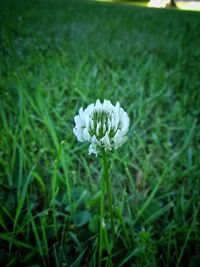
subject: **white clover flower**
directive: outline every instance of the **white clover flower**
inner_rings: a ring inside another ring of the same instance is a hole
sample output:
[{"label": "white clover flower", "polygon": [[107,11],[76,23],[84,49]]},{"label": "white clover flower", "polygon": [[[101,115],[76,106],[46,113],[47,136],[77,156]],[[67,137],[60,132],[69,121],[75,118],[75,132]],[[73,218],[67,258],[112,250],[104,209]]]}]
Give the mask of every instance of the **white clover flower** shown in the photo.
[{"label": "white clover flower", "polygon": [[126,135],[129,129],[129,118],[126,112],[120,106],[118,101],[115,106],[108,100],[104,100],[103,105],[98,99],[95,104],[93,103],[88,106],[85,110],[81,107],[78,115],[74,117],[75,125],[73,131],[79,142],[83,142],[87,141],[91,143],[89,147],[89,154],[93,154],[97,155],[102,147],[105,151],[115,149],[123,145],[123,144],[127,139]]}]

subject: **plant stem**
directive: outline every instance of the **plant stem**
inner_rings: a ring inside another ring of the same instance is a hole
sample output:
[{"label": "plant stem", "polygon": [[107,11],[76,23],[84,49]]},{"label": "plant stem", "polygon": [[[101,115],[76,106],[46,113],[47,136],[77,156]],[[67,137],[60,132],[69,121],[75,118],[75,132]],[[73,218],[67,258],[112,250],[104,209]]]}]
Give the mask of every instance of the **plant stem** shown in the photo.
[{"label": "plant stem", "polygon": [[106,187],[108,195],[108,196],[109,216],[111,221],[111,227],[112,231],[113,241],[113,243],[115,239],[114,224],[114,219],[112,207],[112,196],[110,188],[110,183],[108,167],[107,155],[103,148],[102,150],[103,166],[103,171],[101,179],[101,190],[100,209],[100,228],[99,247],[99,252],[98,267],[101,267],[102,256],[103,242],[104,237],[105,239],[106,247],[109,252],[109,266],[111,266],[111,260],[110,255],[111,251],[109,247],[109,243],[108,242],[106,229],[104,223],[105,225],[104,218],[104,205],[105,185],[105,181],[106,183]]},{"label": "plant stem", "polygon": [[100,207],[100,229],[99,246],[99,252],[98,267],[101,267],[102,256],[103,240],[103,231],[104,233],[103,229],[104,225],[103,226],[104,218],[104,190],[105,192],[104,185],[104,169],[102,174],[101,181],[101,190]]},{"label": "plant stem", "polygon": [[113,238],[113,243],[115,239],[114,222],[114,218],[112,206],[112,195],[110,185],[110,180],[108,168],[108,164],[107,155],[105,151],[103,149],[102,151],[103,159],[104,175],[103,174],[105,181],[106,179],[106,187],[108,195],[108,202],[109,212],[111,223],[112,234]]}]

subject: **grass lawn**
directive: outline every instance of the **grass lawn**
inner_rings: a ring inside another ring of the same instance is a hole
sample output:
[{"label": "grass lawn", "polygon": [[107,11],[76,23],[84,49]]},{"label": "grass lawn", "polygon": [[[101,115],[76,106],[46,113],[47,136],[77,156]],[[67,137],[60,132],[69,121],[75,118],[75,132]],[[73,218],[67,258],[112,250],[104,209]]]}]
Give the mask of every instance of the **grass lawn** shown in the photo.
[{"label": "grass lawn", "polygon": [[108,234],[104,236],[102,266],[159,267],[197,267],[200,263],[200,94],[200,14],[173,10],[160,10],[124,5],[115,5],[74,0],[18,1],[2,0],[0,4],[0,51],[1,55],[0,68],[0,245],[0,267],[24,266],[33,267],[46,266],[93,267],[98,266],[99,244],[99,216],[101,165],[101,157],[88,155],[88,144],[78,142],[73,134],[74,118],[81,106],[85,107],[99,99],[110,99],[114,105],[118,100],[130,117],[129,139],[120,149],[109,153],[110,176],[113,195],[114,220],[116,239],[112,239],[110,223],[108,219],[108,210],[106,206],[105,232]]}]

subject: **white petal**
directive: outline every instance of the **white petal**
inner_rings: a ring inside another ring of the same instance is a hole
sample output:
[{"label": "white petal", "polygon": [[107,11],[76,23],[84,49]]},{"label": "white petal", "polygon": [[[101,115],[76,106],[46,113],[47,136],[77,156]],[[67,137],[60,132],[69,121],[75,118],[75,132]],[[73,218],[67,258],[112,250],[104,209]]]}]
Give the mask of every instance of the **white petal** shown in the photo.
[{"label": "white petal", "polygon": [[103,133],[107,132],[106,131],[106,126],[104,122],[103,127]]},{"label": "white petal", "polygon": [[123,135],[124,135],[128,132],[129,128],[129,125],[130,121],[128,116],[126,112],[123,112],[121,115],[121,121],[120,119],[121,125],[121,130]]},{"label": "white petal", "polygon": [[91,143],[93,143],[100,146],[101,144],[99,140],[97,139],[95,135],[94,134],[91,140]]},{"label": "white petal", "polygon": [[105,148],[105,150],[111,150],[112,148],[109,137],[107,131],[104,137],[100,139],[101,142]]},{"label": "white petal", "polygon": [[108,135],[109,135],[112,125],[110,120],[108,120],[108,127],[107,131]]},{"label": "white petal", "polygon": [[85,141],[90,141],[91,137],[86,127],[83,131],[83,137]]},{"label": "white petal", "polygon": [[99,99],[98,99],[95,104],[95,109],[102,109],[103,106],[102,105]]},{"label": "white petal", "polygon": [[84,112],[82,106],[79,110],[79,114],[82,119],[84,116]]},{"label": "white petal", "polygon": [[113,106],[109,100],[104,100],[103,105],[103,109],[110,111],[113,109]]},{"label": "white petal", "polygon": [[117,128],[117,126],[114,114],[113,113],[111,120],[111,127],[116,130]]},{"label": "white petal", "polygon": [[116,113],[117,111],[119,114],[120,106],[120,105],[118,101],[117,102],[115,106]]},{"label": "white petal", "polygon": [[94,129],[94,121],[92,119],[90,125],[91,129]]},{"label": "white petal", "polygon": [[119,114],[118,113],[116,114],[115,112],[114,117],[113,127],[115,131],[118,129],[119,123]]},{"label": "white petal", "polygon": [[118,129],[115,135],[112,140],[114,143],[114,148],[116,149],[123,145],[126,141],[127,140],[127,136],[123,136],[121,130]]},{"label": "white petal", "polygon": [[77,138],[79,140],[77,141],[84,142],[84,140],[81,129],[79,128],[75,128],[77,127],[73,128],[73,132]]},{"label": "white petal", "polygon": [[99,135],[99,131],[101,126],[101,123],[99,121],[96,128],[96,132],[97,136]]},{"label": "white petal", "polygon": [[74,117],[74,121],[77,126],[80,125],[81,125],[81,120],[79,115],[77,115]]},{"label": "white petal", "polygon": [[113,119],[114,117],[113,122],[113,127],[116,131],[117,130],[120,118],[120,106],[118,101],[117,103],[114,110]]},{"label": "white petal", "polygon": [[89,132],[90,124],[91,126],[91,121],[89,117],[90,116],[85,116],[85,126]]},{"label": "white petal", "polygon": [[95,154],[97,157],[98,151],[99,153],[97,145],[93,143],[91,145],[90,143],[89,150],[89,156],[91,154]]}]

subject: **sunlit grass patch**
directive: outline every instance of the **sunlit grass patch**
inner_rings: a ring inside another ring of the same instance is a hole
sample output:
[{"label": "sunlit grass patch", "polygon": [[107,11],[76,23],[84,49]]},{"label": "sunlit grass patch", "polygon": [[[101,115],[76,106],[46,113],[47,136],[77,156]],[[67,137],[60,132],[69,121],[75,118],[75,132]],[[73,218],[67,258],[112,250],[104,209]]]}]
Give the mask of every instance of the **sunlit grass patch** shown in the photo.
[{"label": "sunlit grass patch", "polygon": [[119,4],[132,5],[137,6],[146,7],[148,6],[148,2],[133,1],[125,0],[90,0],[92,1],[108,3]]},{"label": "sunlit grass patch", "polygon": [[177,2],[176,3],[177,7],[184,10],[200,11],[200,2],[196,1],[192,1],[186,2],[179,1]]},{"label": "sunlit grass patch", "polygon": [[[93,1],[109,3],[133,5],[137,6],[155,8],[163,8],[163,6],[162,1],[158,0],[152,1],[152,3],[151,3],[147,1],[140,1],[122,0],[90,0]],[[188,1],[190,2],[184,1],[176,1],[176,8],[181,9],[179,10],[195,11],[199,11],[200,9],[200,3],[197,1]]]}]

